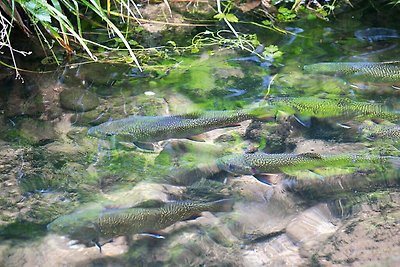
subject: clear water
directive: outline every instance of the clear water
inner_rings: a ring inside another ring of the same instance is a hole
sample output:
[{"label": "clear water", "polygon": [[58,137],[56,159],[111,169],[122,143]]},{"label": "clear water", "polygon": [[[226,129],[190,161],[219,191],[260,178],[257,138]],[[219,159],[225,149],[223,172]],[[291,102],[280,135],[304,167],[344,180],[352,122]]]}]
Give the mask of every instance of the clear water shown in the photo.
[{"label": "clear water", "polygon": [[[398,110],[400,91],[389,84],[355,82],[342,77],[303,73],[303,65],[328,61],[399,61],[400,39],[394,39],[373,43],[360,41],[354,37],[354,31],[371,27],[385,27],[399,30],[399,21],[371,13],[340,14],[334,23],[319,21],[302,21],[290,26],[305,30],[294,37],[267,32],[257,32],[264,46],[277,44],[284,55],[270,64],[244,59],[253,56],[248,53],[229,50],[210,49],[198,55],[185,55],[163,63],[166,68],[146,71],[142,74],[127,66],[92,64],[68,67],[58,73],[32,77],[25,86],[12,82],[5,83],[1,94],[0,153],[1,190],[0,195],[0,265],[13,266],[236,266],[335,264],[385,264],[395,266],[399,261],[400,249],[397,235],[400,217],[399,178],[397,170],[375,165],[359,169],[329,169],[322,180],[309,172],[278,177],[278,187],[261,183],[251,176],[235,176],[225,173],[210,175],[195,168],[227,154],[244,152],[252,147],[271,153],[295,152],[342,153],[362,150],[393,156],[400,156],[399,143],[394,140],[371,141],[361,138],[357,132],[336,126],[335,121],[312,119],[311,128],[303,127],[292,118],[246,123],[238,127],[215,130],[205,136],[206,143],[187,140],[172,140],[158,153],[141,152],[128,144],[116,144],[88,137],[86,133],[88,128],[112,119],[120,119],[132,115],[166,115],[202,110],[239,109],[268,97],[283,96],[297,97],[313,96],[337,99],[347,97],[360,101],[382,102]],[[130,207],[145,201],[210,201],[229,197],[236,201],[231,212],[206,212],[196,219],[177,223],[161,232],[165,239],[137,236],[130,238],[118,237],[103,246],[101,254],[95,244],[74,244],[68,237],[49,232],[46,226],[56,218],[95,203],[111,208]],[[68,98],[74,99],[71,109]]]}]

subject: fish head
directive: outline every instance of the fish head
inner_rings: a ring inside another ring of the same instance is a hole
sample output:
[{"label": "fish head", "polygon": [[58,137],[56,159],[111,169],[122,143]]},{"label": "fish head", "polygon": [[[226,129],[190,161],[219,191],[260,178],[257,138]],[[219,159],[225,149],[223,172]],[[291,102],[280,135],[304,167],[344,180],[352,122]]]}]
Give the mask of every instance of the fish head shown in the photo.
[{"label": "fish head", "polygon": [[254,171],[252,167],[248,164],[244,155],[230,155],[218,159],[217,161],[217,165],[220,170],[224,170],[224,171],[235,174],[254,174]]},{"label": "fish head", "polygon": [[94,137],[101,139],[105,139],[116,135],[116,133],[112,123],[111,122],[107,122],[90,128],[89,129],[87,133],[89,136]]},{"label": "fish head", "polygon": [[58,218],[49,224],[47,225],[47,229],[52,232],[60,235],[64,235],[68,236],[71,240],[77,240],[78,242],[89,246],[94,244],[99,238],[99,232],[95,223],[96,219],[100,214],[98,210],[79,210],[81,211],[74,212],[70,214],[64,215]]}]

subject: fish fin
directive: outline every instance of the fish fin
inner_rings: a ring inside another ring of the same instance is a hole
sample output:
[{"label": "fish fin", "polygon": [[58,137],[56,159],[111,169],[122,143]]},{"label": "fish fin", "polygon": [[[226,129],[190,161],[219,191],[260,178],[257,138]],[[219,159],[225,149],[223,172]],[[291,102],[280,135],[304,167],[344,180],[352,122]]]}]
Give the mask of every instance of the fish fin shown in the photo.
[{"label": "fish fin", "polygon": [[149,237],[157,239],[165,239],[165,237],[163,235],[155,233],[139,233],[138,235],[142,236]]},{"label": "fish fin", "polygon": [[318,171],[314,170],[309,169],[308,171],[313,175],[314,175],[322,181],[326,180],[325,179],[325,177],[317,172]]},{"label": "fish fin", "polygon": [[102,253],[102,243],[101,245],[99,241],[93,241],[95,245],[95,246],[99,248],[99,252]]},{"label": "fish fin", "polygon": [[132,208],[159,208],[165,205],[165,202],[161,201],[162,200],[153,199],[149,199],[137,204],[137,205],[132,206]]},{"label": "fish fin", "polygon": [[259,174],[253,174],[253,175],[257,180],[270,186],[272,186],[276,184],[277,182],[275,178],[278,176],[274,174],[265,173],[261,173]]},{"label": "fish fin", "polygon": [[298,154],[300,157],[300,155],[306,157],[318,159],[322,159],[322,158],[321,154],[313,152],[307,152]]},{"label": "fish fin", "polygon": [[234,123],[232,124],[231,124],[219,127],[219,129],[228,128],[237,127],[242,125],[239,123]]},{"label": "fish fin", "polygon": [[294,117],[296,120],[298,122],[305,127],[310,128],[311,126],[311,118],[312,117],[303,115],[295,114]]},{"label": "fish fin", "polygon": [[181,118],[184,119],[194,119],[198,118],[205,113],[201,111],[192,111],[194,112],[189,112],[187,113],[174,116],[175,117]]},{"label": "fish fin", "polygon": [[396,90],[400,90],[400,86],[392,85],[392,88]]},{"label": "fish fin", "polygon": [[223,212],[232,211],[234,203],[234,200],[232,199],[222,199],[216,201],[210,202],[210,211],[219,212]]},{"label": "fish fin", "polygon": [[132,143],[138,148],[146,151],[154,151],[155,149],[155,147],[153,143],[141,142],[136,142],[138,141]]},{"label": "fish fin", "polygon": [[192,136],[186,138],[193,141],[201,142],[205,142],[205,135],[201,134],[199,134],[197,135]]},{"label": "fish fin", "polygon": [[194,214],[187,218],[182,220],[183,221],[191,221],[196,219],[200,217],[201,217],[201,213],[200,212],[195,214]]},{"label": "fish fin", "polygon": [[349,125],[341,123],[336,123],[336,125],[342,128],[346,129],[350,129],[353,128]]}]

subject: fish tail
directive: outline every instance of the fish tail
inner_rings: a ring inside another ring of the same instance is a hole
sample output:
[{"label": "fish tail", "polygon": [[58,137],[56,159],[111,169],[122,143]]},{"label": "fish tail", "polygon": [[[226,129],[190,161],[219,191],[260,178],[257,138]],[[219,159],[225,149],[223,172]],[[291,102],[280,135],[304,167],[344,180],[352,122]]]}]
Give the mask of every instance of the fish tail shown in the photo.
[{"label": "fish tail", "polygon": [[222,199],[212,202],[208,203],[210,204],[210,211],[219,212],[225,212],[232,211],[234,203],[234,200],[232,199]]},{"label": "fish tail", "polygon": [[390,156],[388,158],[389,163],[391,164],[393,168],[399,170],[400,168],[400,157]]}]

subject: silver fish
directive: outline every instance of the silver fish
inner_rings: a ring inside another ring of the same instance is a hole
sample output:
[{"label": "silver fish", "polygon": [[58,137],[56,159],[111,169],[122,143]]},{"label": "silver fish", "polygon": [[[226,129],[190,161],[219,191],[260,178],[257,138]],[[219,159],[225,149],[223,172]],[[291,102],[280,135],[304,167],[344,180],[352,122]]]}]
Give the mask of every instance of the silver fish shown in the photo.
[{"label": "silver fish", "polygon": [[358,40],[372,42],[382,41],[392,39],[400,38],[399,32],[397,30],[393,29],[377,27],[371,27],[373,28],[368,28],[361,30],[357,30],[354,35]]}]

